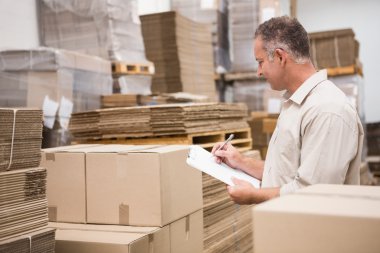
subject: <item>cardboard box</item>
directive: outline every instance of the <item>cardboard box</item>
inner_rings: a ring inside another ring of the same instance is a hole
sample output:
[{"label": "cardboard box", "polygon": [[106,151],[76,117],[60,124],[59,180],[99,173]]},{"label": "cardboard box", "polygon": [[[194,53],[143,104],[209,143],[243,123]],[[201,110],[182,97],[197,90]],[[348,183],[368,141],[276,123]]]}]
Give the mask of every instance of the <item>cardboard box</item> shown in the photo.
[{"label": "cardboard box", "polygon": [[57,228],[56,237],[56,252],[78,252],[85,253],[89,252],[134,253],[148,253],[152,252],[157,253],[195,253],[203,251],[203,212],[200,210],[194,213],[163,227],[138,227],[111,225],[92,225],[61,223],[49,223],[49,227]]},{"label": "cardboard box", "polygon": [[380,242],[377,237],[380,232],[380,188],[373,186],[324,185],[312,186],[301,190],[295,194],[284,196],[256,206],[253,210],[254,224],[254,245],[256,253],[285,252],[322,252],[326,253],[333,252],[378,252],[380,248]]},{"label": "cardboard box", "polygon": [[143,226],[163,226],[183,217],[202,208],[202,176],[200,172],[189,167],[185,162],[189,146],[158,146],[100,145],[91,147],[44,150],[41,165],[48,169],[48,187],[49,215],[51,221],[108,224],[117,224]]}]

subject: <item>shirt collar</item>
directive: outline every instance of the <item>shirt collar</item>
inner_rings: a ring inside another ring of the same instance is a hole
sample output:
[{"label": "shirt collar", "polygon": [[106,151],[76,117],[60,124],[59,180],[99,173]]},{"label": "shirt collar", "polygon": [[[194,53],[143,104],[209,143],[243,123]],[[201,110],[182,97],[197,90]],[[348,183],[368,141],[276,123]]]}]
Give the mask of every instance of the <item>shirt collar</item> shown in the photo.
[{"label": "shirt collar", "polygon": [[324,69],[315,73],[306,80],[290,97],[289,91],[284,94],[284,98],[292,100],[295,104],[301,105],[304,100],[314,87],[315,87],[320,83],[326,80],[327,80],[327,71],[328,70]]}]

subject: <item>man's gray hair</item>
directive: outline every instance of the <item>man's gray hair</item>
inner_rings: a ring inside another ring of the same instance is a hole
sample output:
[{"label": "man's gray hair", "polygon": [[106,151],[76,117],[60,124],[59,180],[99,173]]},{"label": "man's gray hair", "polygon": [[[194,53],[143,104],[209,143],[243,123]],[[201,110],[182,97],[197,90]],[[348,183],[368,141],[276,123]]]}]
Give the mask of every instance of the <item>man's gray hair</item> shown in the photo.
[{"label": "man's gray hair", "polygon": [[255,39],[259,37],[263,40],[263,46],[268,56],[269,60],[273,61],[274,55],[276,49],[282,49],[292,56],[295,62],[299,64],[302,64],[310,60],[309,43],[309,39],[306,31],[303,26],[299,23],[297,19],[286,16],[279,17],[273,18],[259,25],[255,33]]}]

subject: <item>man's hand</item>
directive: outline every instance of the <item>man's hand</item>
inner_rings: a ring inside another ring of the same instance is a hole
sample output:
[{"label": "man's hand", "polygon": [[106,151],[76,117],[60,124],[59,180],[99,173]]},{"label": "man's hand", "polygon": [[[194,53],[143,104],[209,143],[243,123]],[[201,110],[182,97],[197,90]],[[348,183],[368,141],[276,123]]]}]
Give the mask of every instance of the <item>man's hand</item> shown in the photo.
[{"label": "man's hand", "polygon": [[232,178],[232,180],[235,185],[233,186],[226,186],[231,199],[236,203],[242,205],[251,204],[255,204],[260,203],[275,197],[279,196],[279,192],[280,188],[262,188],[258,189],[251,185],[249,182],[235,178]]},{"label": "man's hand", "polygon": [[223,141],[219,143],[215,144],[211,152],[211,153],[215,155],[215,161],[220,164],[222,162],[226,163],[229,166],[233,168],[238,168],[240,167],[243,160],[243,155],[234,147],[229,143],[228,143],[220,150],[218,150],[221,145],[223,145]]}]

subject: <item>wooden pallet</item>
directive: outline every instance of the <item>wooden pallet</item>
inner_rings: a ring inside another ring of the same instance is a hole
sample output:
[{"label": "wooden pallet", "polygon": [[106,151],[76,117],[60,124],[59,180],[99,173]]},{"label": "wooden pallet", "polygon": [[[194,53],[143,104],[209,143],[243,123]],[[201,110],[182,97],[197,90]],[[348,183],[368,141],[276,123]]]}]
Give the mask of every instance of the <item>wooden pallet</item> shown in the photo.
[{"label": "wooden pallet", "polygon": [[114,76],[129,75],[153,75],[155,72],[154,64],[152,63],[143,63],[145,64],[135,63],[116,62],[112,62],[112,73]]},{"label": "wooden pallet", "polygon": [[225,141],[232,132],[234,134],[234,138],[231,142],[240,152],[251,150],[252,144],[251,132],[250,128],[243,128],[245,129],[240,129],[221,131],[216,131],[200,133],[187,134],[164,136],[151,137],[137,138],[121,137],[109,138],[95,139],[81,140],[74,141],[74,143],[89,144],[118,144],[141,145],[155,144],[160,145],[193,145],[191,144],[199,145],[208,150],[212,150],[213,145],[217,142]]},{"label": "wooden pallet", "polygon": [[327,72],[328,76],[334,76],[345,75],[358,74],[362,76],[363,76],[363,74],[362,69],[360,65],[355,64],[349,66],[341,67],[327,68]]}]

